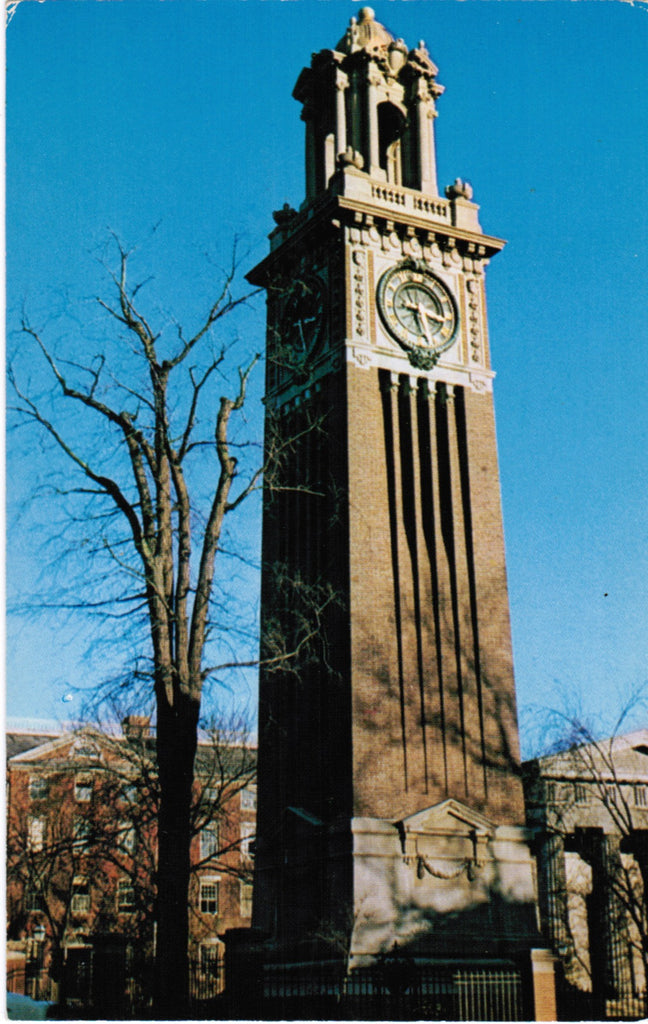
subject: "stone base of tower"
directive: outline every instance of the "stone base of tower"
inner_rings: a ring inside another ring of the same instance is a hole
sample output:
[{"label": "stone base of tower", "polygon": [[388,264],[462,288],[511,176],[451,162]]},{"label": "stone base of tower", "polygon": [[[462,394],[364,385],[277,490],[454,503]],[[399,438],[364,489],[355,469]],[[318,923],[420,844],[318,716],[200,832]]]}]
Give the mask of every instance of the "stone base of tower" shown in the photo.
[{"label": "stone base of tower", "polygon": [[497,826],[458,801],[448,800],[397,822],[371,818],[352,819],[354,892],[350,968],[365,966],[395,946],[419,957],[458,957],[485,958],[513,956],[538,945],[534,865],[529,848],[527,831],[520,827]]},{"label": "stone base of tower", "polygon": [[[535,873],[527,831],[519,826],[499,826],[457,800],[449,799],[400,820],[359,817],[314,831],[312,844],[300,833],[301,864],[281,931],[250,932],[249,957],[241,948],[238,933],[232,950],[230,976],[242,982],[232,990],[252,1017],[268,1018],[342,1019],[338,1016],[367,1019],[556,1020],[554,957],[542,948],[537,926]],[[313,919],[313,892],[328,893],[319,922]],[[291,888],[284,878],[283,899]]]}]

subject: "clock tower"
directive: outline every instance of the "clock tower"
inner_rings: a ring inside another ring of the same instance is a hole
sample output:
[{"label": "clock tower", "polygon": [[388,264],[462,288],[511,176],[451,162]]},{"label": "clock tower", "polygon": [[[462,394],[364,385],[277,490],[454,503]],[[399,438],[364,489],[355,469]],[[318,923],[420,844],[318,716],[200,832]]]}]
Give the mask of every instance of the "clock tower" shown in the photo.
[{"label": "clock tower", "polygon": [[275,214],[270,253],[248,276],[268,291],[266,445],[271,464],[264,491],[258,812],[253,920],[285,958],[297,960],[344,934],[352,968],[397,945],[428,957],[518,955],[536,942],[533,871],[524,824],[486,305],[485,268],[505,242],[483,232],[470,186],[458,179],[440,195],[436,173],[434,127],[442,84],[424,42],[410,50],[364,7],[335,47],[315,53],[293,89],[305,123],[306,197],[298,211],[287,205]]}]

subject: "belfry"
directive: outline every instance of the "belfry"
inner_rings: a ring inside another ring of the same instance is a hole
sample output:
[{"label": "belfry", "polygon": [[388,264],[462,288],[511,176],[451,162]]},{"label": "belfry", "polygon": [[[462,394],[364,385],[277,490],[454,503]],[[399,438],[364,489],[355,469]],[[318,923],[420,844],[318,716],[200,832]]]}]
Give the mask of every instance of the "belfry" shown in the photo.
[{"label": "belfry", "polygon": [[248,276],[267,290],[266,447],[276,459],[265,483],[263,531],[262,638],[254,921],[286,963],[345,945],[351,970],[396,947],[421,957],[527,957],[537,941],[533,869],[524,823],[485,290],[485,268],[505,242],[483,232],[470,186],[459,178],[440,194],[437,182],[434,131],[437,101],[444,91],[424,42],[410,50],[364,7],[334,48],[319,51],[299,76],[293,94],[302,107],[306,141],[306,197],[298,211],[287,205],[275,214],[270,253]]}]

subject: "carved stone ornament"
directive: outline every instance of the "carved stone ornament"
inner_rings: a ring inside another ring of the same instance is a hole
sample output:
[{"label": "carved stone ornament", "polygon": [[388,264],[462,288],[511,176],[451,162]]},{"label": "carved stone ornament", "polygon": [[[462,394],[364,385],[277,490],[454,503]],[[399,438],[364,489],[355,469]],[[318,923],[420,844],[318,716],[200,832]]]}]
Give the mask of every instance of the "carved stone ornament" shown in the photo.
[{"label": "carved stone ornament", "polygon": [[367,304],[366,300],[367,282],[367,272],[366,255],[364,251],[357,249],[352,252],[352,288],[353,310],[353,326],[354,332],[359,338],[364,339],[367,333]]},{"label": "carved stone ornament", "polygon": [[465,873],[469,880],[474,880],[477,870],[477,865],[474,859],[466,858],[458,866],[451,868],[446,868],[434,864],[427,858],[419,854],[417,858],[417,864],[416,873],[418,879],[423,879],[426,873],[435,878],[446,880],[453,880]]}]

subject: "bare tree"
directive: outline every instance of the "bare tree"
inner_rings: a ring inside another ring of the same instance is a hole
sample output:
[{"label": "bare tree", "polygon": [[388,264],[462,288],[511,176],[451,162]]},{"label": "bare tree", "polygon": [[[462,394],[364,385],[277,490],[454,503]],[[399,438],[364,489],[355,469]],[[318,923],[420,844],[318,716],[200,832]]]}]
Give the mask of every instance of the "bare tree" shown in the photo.
[{"label": "bare tree", "polygon": [[[118,269],[109,272],[114,301],[96,300],[108,323],[115,327],[108,343],[84,361],[70,354],[60,358],[24,314],[20,332],[44,365],[54,389],[54,410],[12,366],[9,371],[19,418],[38,426],[67,460],[78,481],[58,490],[62,500],[76,499],[81,519],[94,522],[100,537],[89,549],[88,568],[95,568],[98,558],[110,559],[110,568],[90,603],[127,629],[142,611],[149,638],[157,736],[157,770],[159,774],[157,940],[157,1004],[170,1016],[182,1014],[187,995],[188,894],[192,829],[192,792],[197,731],[205,682],[228,666],[241,664],[236,637],[223,626],[230,606],[223,589],[229,572],[223,562],[218,590],[216,568],[225,558],[224,523],[262,484],[271,488],[275,472],[291,443],[267,422],[264,447],[245,437],[244,409],[250,377],[260,357],[254,355],[236,370],[237,383],[229,395],[215,396],[215,381],[222,381],[232,357],[225,346],[213,349],[213,331],[250,298],[248,293],[234,296],[235,260],[201,322],[189,333],[165,320],[156,326],[140,306],[142,282],[131,284],[127,273],[131,254],[115,239]],[[317,627],[317,619],[304,614],[290,651],[279,631],[267,648],[269,662],[286,665]],[[216,636],[232,655],[212,665],[207,653]],[[300,599],[325,604],[331,595],[310,593]],[[76,409],[76,420],[67,422],[60,407]],[[147,671],[137,673],[146,686]],[[82,607],[82,599],[67,606]]]}]

